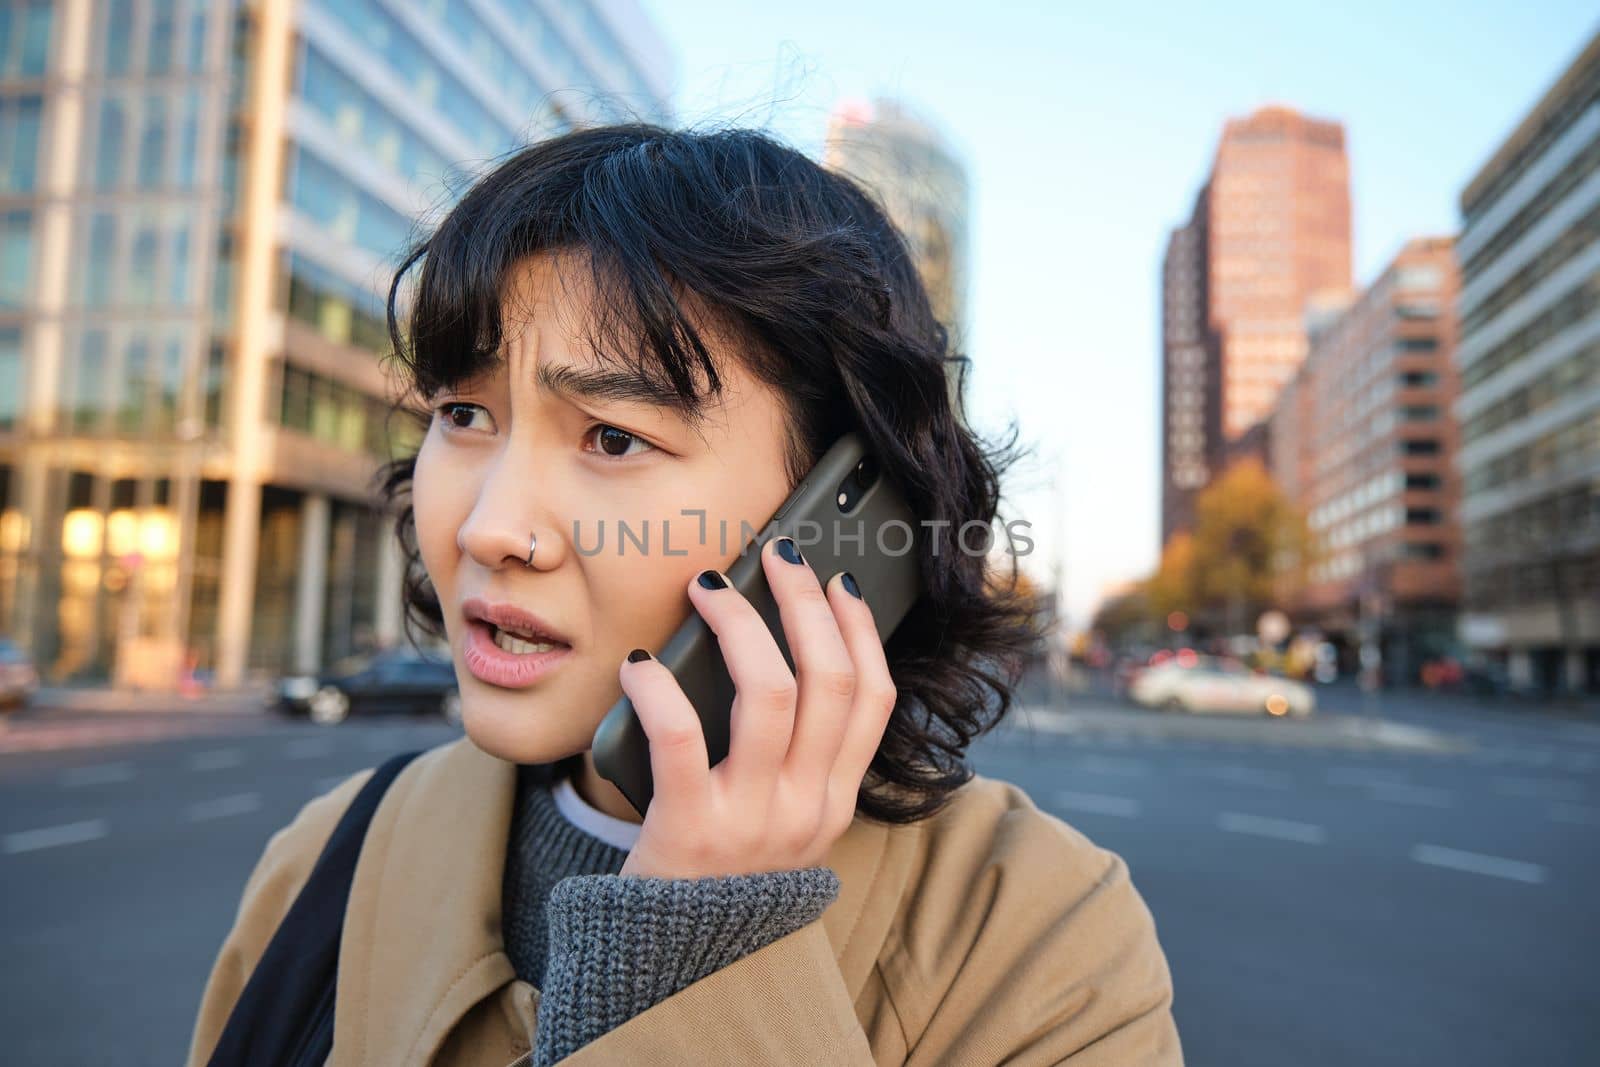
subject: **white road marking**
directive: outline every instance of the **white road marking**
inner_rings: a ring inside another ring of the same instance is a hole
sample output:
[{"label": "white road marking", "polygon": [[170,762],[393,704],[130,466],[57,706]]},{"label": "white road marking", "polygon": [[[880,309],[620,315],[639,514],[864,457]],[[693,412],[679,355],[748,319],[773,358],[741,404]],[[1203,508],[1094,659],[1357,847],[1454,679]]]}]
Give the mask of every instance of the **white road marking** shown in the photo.
[{"label": "white road marking", "polygon": [[132,763],[118,762],[71,768],[63,771],[59,778],[59,784],[63,787],[70,788],[129,781],[135,777],[135,771]]},{"label": "white road marking", "polygon": [[1547,878],[1546,868],[1536,864],[1427,844],[1420,844],[1411,849],[1411,859],[1423,864],[1532,884],[1542,884]]},{"label": "white road marking", "polygon": [[1550,808],[1548,816],[1551,820],[1575,825],[1592,826],[1600,826],[1600,809],[1567,803],[1557,803]]},{"label": "white road marking", "polygon": [[191,770],[204,772],[231,768],[240,765],[243,761],[242,753],[236,748],[227,748],[200,752],[193,755],[190,760]]},{"label": "white road marking", "polygon": [[1264,788],[1286,790],[1292,785],[1292,777],[1285,772],[1238,765],[1220,765],[1218,766],[1197,768],[1195,773],[1214,778],[1234,784]]},{"label": "white road marking", "polygon": [[261,793],[252,792],[231,795],[197,803],[189,806],[187,810],[187,819],[192,822],[208,820],[251,813],[260,809],[262,800]]},{"label": "white road marking", "polygon": [[285,757],[294,760],[325,757],[333,752],[333,744],[330,738],[300,738],[289,741],[285,747]]},{"label": "white road marking", "polygon": [[1062,791],[1054,795],[1056,805],[1067,810],[1129,818],[1138,816],[1142,807],[1136,799],[1105,794]]},{"label": "white road marking", "polygon": [[66,845],[81,843],[105,837],[110,830],[105,819],[92,819],[5,835],[0,850],[7,854],[13,854]]},{"label": "white road marking", "polygon": [[1225,831],[1260,836],[1309,844],[1323,844],[1326,840],[1326,832],[1323,827],[1313,824],[1232,812],[1224,812],[1218,815],[1217,823],[1219,828]]},{"label": "white road marking", "polygon": [[1069,771],[1081,771],[1089,774],[1134,777],[1146,777],[1150,772],[1150,767],[1143,761],[1134,759],[1092,755],[1086,755],[1072,759],[1068,764]]},{"label": "white road marking", "polygon": [[1370,788],[1370,794],[1374,799],[1387,802],[1447,809],[1455,806],[1454,796],[1450,791],[1434,787],[1396,783],[1374,783]]},{"label": "white road marking", "polygon": [[1518,778],[1500,776],[1492,780],[1491,787],[1495,792],[1505,796],[1539,799],[1564,800],[1580,800],[1584,791],[1580,783],[1556,779]]}]

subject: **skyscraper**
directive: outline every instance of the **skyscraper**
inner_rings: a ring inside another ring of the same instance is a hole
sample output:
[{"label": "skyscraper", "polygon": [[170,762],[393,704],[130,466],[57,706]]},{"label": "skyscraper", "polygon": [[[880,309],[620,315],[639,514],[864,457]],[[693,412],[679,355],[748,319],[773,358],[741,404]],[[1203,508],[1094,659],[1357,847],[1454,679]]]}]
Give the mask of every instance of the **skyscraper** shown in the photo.
[{"label": "skyscraper", "polygon": [[[1314,119],[1286,107],[1272,106],[1226,122],[1211,169],[1188,222],[1172,235],[1163,272],[1165,328],[1163,332],[1163,537],[1186,524],[1193,494],[1205,480],[1196,476],[1198,456],[1209,466],[1270,415],[1279,391],[1294,373],[1307,352],[1305,313],[1308,301],[1322,292],[1348,290],[1351,284],[1350,207],[1344,132],[1339,122]],[[1175,334],[1170,327],[1174,308],[1188,299],[1166,287],[1187,285],[1204,295],[1204,329],[1195,316]],[[1215,331],[1215,354],[1195,351],[1208,342],[1205,331]]]},{"label": "skyscraper", "polygon": [[1464,225],[1458,244],[1462,281],[1458,306],[1462,335],[1456,354],[1463,390],[1456,409],[1461,424],[1466,615],[1461,636],[1483,653],[1504,659],[1514,682],[1546,688],[1600,692],[1600,35],[1595,35],[1466,186],[1459,200]]},{"label": "skyscraper", "polygon": [[399,634],[401,557],[368,484],[377,464],[408,444],[418,427],[384,417],[396,391],[378,357],[387,347],[381,295],[406,240],[494,157],[526,141],[616,114],[664,117],[671,65],[658,37],[631,0],[478,0],[474,2],[67,0],[0,7],[0,205],[5,247],[0,280],[0,628],[23,641],[50,682],[109,678],[170,684],[186,651],[230,686],[252,671],[308,670]]},{"label": "skyscraper", "polygon": [[964,167],[937,131],[894,100],[880,99],[870,103],[851,101],[838,106],[830,119],[824,154],[825,165],[860,181],[880,199],[894,223],[906,237],[938,320],[947,328],[956,347],[963,345],[967,302],[969,188]]}]

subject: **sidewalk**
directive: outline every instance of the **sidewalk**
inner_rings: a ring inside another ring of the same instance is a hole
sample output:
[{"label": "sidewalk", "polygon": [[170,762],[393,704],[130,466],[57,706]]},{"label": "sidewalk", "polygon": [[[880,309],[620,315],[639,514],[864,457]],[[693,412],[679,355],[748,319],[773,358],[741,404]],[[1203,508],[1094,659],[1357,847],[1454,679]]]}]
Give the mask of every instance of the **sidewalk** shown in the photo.
[{"label": "sidewalk", "polygon": [[41,686],[25,711],[33,713],[61,710],[80,712],[193,712],[207,714],[254,714],[262,711],[270,691],[267,685],[254,685],[231,690],[209,690],[190,695],[173,692],[121,689],[107,686]]}]

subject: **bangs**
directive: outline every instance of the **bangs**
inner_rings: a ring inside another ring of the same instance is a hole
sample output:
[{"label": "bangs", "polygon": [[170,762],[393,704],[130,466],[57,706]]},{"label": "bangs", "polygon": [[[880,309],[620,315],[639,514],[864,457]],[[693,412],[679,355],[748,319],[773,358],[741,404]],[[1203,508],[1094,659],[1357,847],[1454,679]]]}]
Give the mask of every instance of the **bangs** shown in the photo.
[{"label": "bangs", "polygon": [[[572,324],[598,364],[636,377],[647,392],[692,424],[701,420],[707,399],[721,391],[722,380],[703,334],[730,332],[728,318],[665,262],[660,250],[682,247],[685,232],[694,230],[694,207],[681,192],[695,180],[663,159],[649,127],[613,127],[593,134],[611,143],[578,148],[569,137],[524,148],[479,180],[426,238],[408,250],[391,283],[387,301],[388,329],[396,358],[419,396],[427,397],[490,372],[501,359],[510,295],[527,258],[543,253],[560,257],[559,284],[570,288],[574,272],[586,273],[590,299],[588,321]],[[407,313],[402,317],[400,296],[406,277],[420,266]]]}]

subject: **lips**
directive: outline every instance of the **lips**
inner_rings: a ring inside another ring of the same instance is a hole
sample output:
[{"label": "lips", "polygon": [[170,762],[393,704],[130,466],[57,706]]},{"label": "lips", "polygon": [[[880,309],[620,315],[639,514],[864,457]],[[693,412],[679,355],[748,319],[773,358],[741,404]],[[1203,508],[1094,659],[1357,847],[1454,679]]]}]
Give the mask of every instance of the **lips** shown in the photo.
[{"label": "lips", "polygon": [[534,613],[509,603],[492,603],[480,597],[472,597],[463,603],[463,615],[469,621],[481,621],[525,639],[536,642],[548,642],[571,647],[571,640],[551,624]]}]

